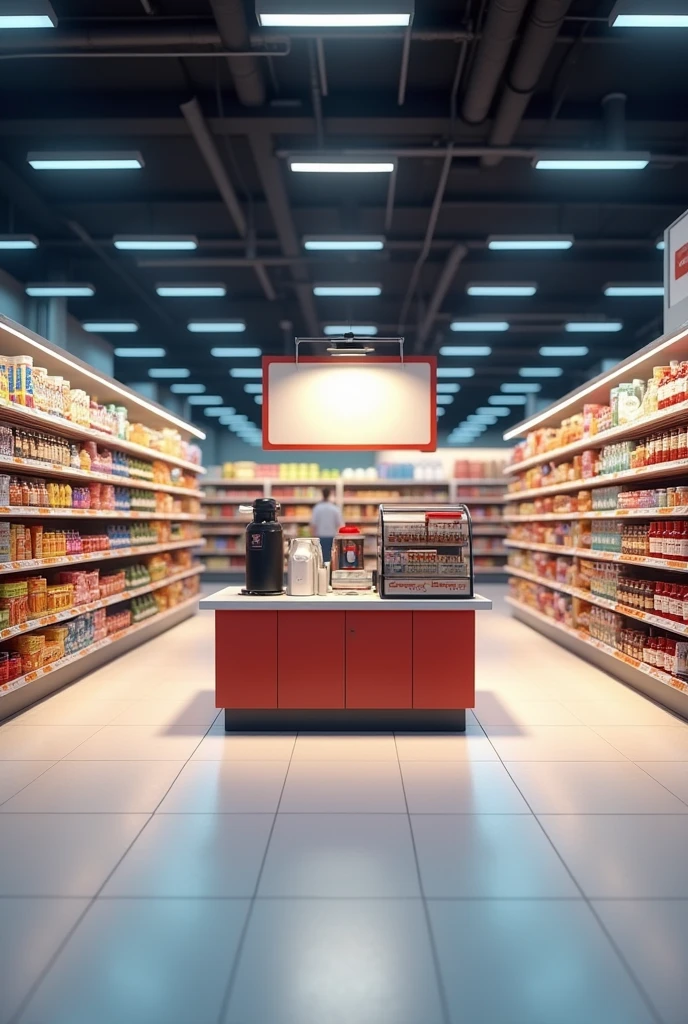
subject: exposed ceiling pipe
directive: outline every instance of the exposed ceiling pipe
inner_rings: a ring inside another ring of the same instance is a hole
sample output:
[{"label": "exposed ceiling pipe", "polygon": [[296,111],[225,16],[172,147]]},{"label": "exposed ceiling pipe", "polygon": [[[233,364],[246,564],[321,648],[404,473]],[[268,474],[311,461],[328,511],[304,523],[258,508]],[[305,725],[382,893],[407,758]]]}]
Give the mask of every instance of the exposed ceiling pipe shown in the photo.
[{"label": "exposed ceiling pipe", "polygon": [[463,118],[470,123],[481,123],[487,118],[502,75],[506,66],[525,10],[530,0],[492,0],[486,16],[484,27],[467,87],[462,109]]},{"label": "exposed ceiling pipe", "polygon": [[[490,145],[496,147],[507,147],[513,140],[524,116],[532,95],[540,79],[572,0],[537,0],[530,15],[494,120],[489,140]],[[483,167],[496,166],[501,162],[501,155],[487,153],[481,161]]]},{"label": "exposed ceiling pipe", "polygon": [[[242,0],[209,0],[218,28],[222,43],[228,50],[247,50],[251,46],[243,7]],[[262,106],[266,99],[266,88],[262,70],[256,59],[227,57],[227,62],[239,101],[246,106]]]},{"label": "exposed ceiling pipe", "polygon": [[623,93],[618,92],[606,95],[602,100],[602,104],[605,133],[605,143],[610,150],[621,151],[626,148],[626,108],[627,96]]}]

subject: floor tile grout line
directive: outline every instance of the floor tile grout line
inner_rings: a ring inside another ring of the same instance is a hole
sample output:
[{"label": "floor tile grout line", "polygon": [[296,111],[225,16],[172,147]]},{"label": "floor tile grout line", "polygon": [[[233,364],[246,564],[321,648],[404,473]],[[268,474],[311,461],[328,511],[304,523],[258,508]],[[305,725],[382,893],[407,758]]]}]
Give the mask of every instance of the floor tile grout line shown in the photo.
[{"label": "floor tile grout line", "polygon": [[250,898],[244,922],[240,933],[226,986],[223,994],[217,1019],[217,1024],[223,1024],[229,1010],[229,1006],[238,974],[241,957],[256,903],[258,899],[258,892],[272,839],[276,825],[296,746],[300,733],[296,732],[282,786],[260,864],[253,893]]},{"label": "floor tile grout line", "polygon": [[649,1011],[657,1024],[664,1024],[661,1016],[645,989],[618,945],[608,930],[561,853],[558,849],[535,812],[525,794],[521,789],[494,745],[488,736],[488,740],[495,750],[502,765],[521,795],[543,835],[581,895],[582,898],[623,967],[645,1006]]},{"label": "floor tile grout line", "polygon": [[155,812],[167,795],[195,752],[213,727],[211,723],[196,745],[182,765],[153,811],[147,818],[92,897],[86,897],[88,901],[82,912],[59,944],[53,955],[48,961],[21,1001],[17,1010],[6,1024],[19,1024],[20,1018],[28,1007],[31,1000],[71,940],[89,912],[96,903],[103,889],[153,819]]},{"label": "floor tile grout line", "polygon": [[[2,807],[16,796],[17,796],[41,777],[54,766],[60,762],[54,761],[34,778],[4,800],[0,800],[0,812]],[[35,759],[39,761],[43,759]],[[0,765],[3,763],[1,760]]]},{"label": "floor tile grout line", "polygon": [[428,905],[424,890],[417,847],[410,813],[397,741],[397,734],[393,733],[394,744],[397,755],[397,762],[411,841],[423,911],[428,934],[428,938],[442,1012],[446,1024],[451,1024],[452,1017],[441,967],[437,945],[433,929]]}]

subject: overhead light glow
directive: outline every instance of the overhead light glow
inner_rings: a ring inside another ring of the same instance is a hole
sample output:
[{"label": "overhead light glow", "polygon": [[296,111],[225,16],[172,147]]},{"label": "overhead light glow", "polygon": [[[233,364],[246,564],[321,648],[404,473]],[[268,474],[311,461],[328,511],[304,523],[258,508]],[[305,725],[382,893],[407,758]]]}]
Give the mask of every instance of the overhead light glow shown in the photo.
[{"label": "overhead light glow", "polygon": [[380,236],[340,237],[308,236],[303,239],[304,249],[311,251],[379,251],[384,249],[385,239]]},{"label": "overhead light glow", "polygon": [[610,284],[605,287],[604,292],[605,296],[612,297],[662,297],[664,294],[664,287],[660,285],[630,285]]},{"label": "overhead light glow", "polygon": [[573,321],[565,323],[565,331],[571,333],[615,333],[621,331],[623,327],[623,323],[619,321]]},{"label": "overhead light glow", "polygon": [[263,396],[261,395],[258,395],[254,396],[254,402],[257,404],[262,406],[263,402]]},{"label": "overhead light glow", "polygon": [[512,409],[505,406],[490,406],[486,407],[480,407],[476,412],[486,414],[492,414],[499,417],[503,417],[511,415],[514,411]]},{"label": "overhead light glow", "polygon": [[263,372],[261,368],[232,368],[229,372],[230,376],[237,378],[243,378],[262,379]]},{"label": "overhead light glow", "polygon": [[445,415],[446,411],[443,407],[440,406],[436,408],[436,415],[438,418]]},{"label": "overhead light glow", "polygon": [[379,333],[377,326],[371,325],[365,325],[353,324],[348,326],[340,325],[326,325],[324,328],[324,334],[327,336],[342,336],[348,333],[361,337],[370,336],[375,336]]},{"label": "overhead light glow", "polygon": [[180,379],[187,378],[191,375],[189,369],[183,368],[170,368],[167,367],[163,368],[149,369],[148,374],[151,378],[160,379]]},{"label": "overhead light glow", "polygon": [[246,329],[245,321],[241,320],[229,320],[221,319],[219,320],[209,320],[191,321],[187,323],[187,330],[192,333],[243,333]]},{"label": "overhead light glow", "polygon": [[509,323],[502,321],[489,321],[453,321],[450,325],[450,329],[455,332],[504,332],[509,330]]},{"label": "overhead light glow", "polygon": [[535,159],[534,166],[538,170],[591,171],[639,170],[648,166],[650,159],[650,153],[633,153],[622,151],[617,153],[601,151],[595,152],[577,151],[541,152]]},{"label": "overhead light glow", "polygon": [[437,394],[436,397],[436,403],[440,405],[449,405],[453,404],[454,400],[453,395],[447,394]]},{"label": "overhead light glow", "polygon": [[659,251],[664,251],[665,249],[665,241],[663,240],[659,240],[656,245],[656,249]]},{"label": "overhead light glow", "polygon": [[526,405],[527,399],[525,395],[511,395],[501,394],[490,396],[487,401],[491,405],[499,406],[506,405]]},{"label": "overhead light glow", "polygon": [[549,250],[569,250],[573,245],[574,237],[570,235],[542,235],[540,236],[489,236],[488,241],[488,249],[495,251],[526,251]]},{"label": "overhead light glow", "polygon": [[344,296],[373,297],[379,296],[382,290],[380,285],[315,285],[313,288],[314,295],[319,297]]},{"label": "overhead light glow", "polygon": [[474,368],[440,367],[437,370],[437,378],[472,378],[475,374]]},{"label": "overhead light glow", "polygon": [[442,346],[439,351],[440,355],[445,356],[472,357],[470,356],[483,357],[491,355],[492,351],[491,347],[487,346]]},{"label": "overhead light glow", "polygon": [[210,350],[212,357],[225,358],[259,358],[262,354],[262,349],[255,347],[237,347],[233,348],[227,347],[215,347]]},{"label": "overhead light glow", "polygon": [[226,289],[224,285],[212,283],[213,284],[160,284],[156,285],[156,291],[159,296],[164,297],[222,297],[226,295]]},{"label": "overhead light glow", "polygon": [[134,321],[89,321],[81,323],[82,329],[90,333],[136,333],[139,329],[139,324]]},{"label": "overhead light glow", "polygon": [[619,28],[688,28],[688,14],[685,3],[679,0],[635,0],[618,0],[609,16],[609,26]]},{"label": "overhead light glow", "polygon": [[57,18],[51,4],[46,0],[4,0],[0,4],[0,30],[56,28],[57,24]]},{"label": "overhead light glow", "polygon": [[526,367],[519,370],[519,376],[526,378],[557,378],[563,376],[563,369],[559,367]]},{"label": "overhead light glow", "polygon": [[540,384],[534,383],[506,383],[501,385],[500,391],[506,394],[516,394],[539,393],[542,387]]},{"label": "overhead light glow", "polygon": [[460,390],[460,385],[455,383],[446,383],[438,382],[436,385],[436,390],[437,394],[457,394]]},{"label": "overhead light glow", "polygon": [[289,160],[290,170],[295,173],[392,173],[396,164],[391,161],[381,161],[375,162],[367,161],[350,161],[296,160]]},{"label": "overhead light glow", "polygon": [[484,425],[495,425],[498,421],[498,416],[476,413],[468,416],[467,418],[467,422],[472,423],[478,423]]},{"label": "overhead light glow", "polygon": [[190,405],[206,406],[207,405],[222,405],[224,399],[220,396],[212,395],[195,394],[189,397],[188,401]]},{"label": "overhead light glow", "polygon": [[33,283],[25,285],[26,294],[32,297],[89,297],[95,295],[95,289],[93,285],[81,283]]},{"label": "overhead light glow", "polygon": [[128,348],[115,348],[114,353],[117,358],[163,358],[166,354],[166,349],[157,347],[132,347]]},{"label": "overhead light glow", "polygon": [[224,406],[211,406],[213,407],[208,407],[204,410],[204,414],[209,417],[213,417],[228,416],[232,415],[235,411],[232,407]]},{"label": "overhead light glow", "polygon": [[173,383],[170,387],[171,393],[186,395],[202,395],[205,391],[205,386],[201,384],[185,383]]},{"label": "overhead light glow", "polygon": [[262,394],[263,388],[263,384],[253,384],[249,383],[244,385],[243,387],[244,393],[252,395]]},{"label": "overhead light glow", "polygon": [[534,284],[470,284],[467,288],[467,294],[472,296],[481,297],[529,297],[535,295],[538,287]]},{"label": "overhead light glow", "polygon": [[33,235],[4,234],[0,234],[0,250],[34,250],[38,248],[39,242],[37,237]]},{"label": "overhead light glow", "polygon": [[27,156],[27,161],[34,170],[114,170],[141,169],[145,165],[140,152],[30,152]]},{"label": "overhead light glow", "polygon": [[[408,27],[411,20],[411,14],[402,11],[386,13],[289,13],[268,12],[258,13],[259,24],[264,27],[309,28],[363,28]],[[403,8],[403,3],[394,5]]]},{"label": "overhead light glow", "polygon": [[589,354],[589,348],[585,346],[544,346],[539,349],[540,356],[545,357],[568,357],[572,358],[585,356]]},{"label": "overhead light glow", "polygon": [[137,235],[116,235],[113,239],[113,244],[118,250],[127,251],[190,251],[198,248],[198,240],[195,236]]}]

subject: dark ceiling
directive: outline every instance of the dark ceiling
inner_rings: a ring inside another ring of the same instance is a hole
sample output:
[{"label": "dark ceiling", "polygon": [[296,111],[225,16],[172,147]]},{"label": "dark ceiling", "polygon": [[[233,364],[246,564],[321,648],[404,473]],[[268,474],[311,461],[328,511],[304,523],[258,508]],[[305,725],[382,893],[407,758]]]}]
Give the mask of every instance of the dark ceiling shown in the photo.
[{"label": "dark ceiling", "polygon": [[[491,358],[442,360],[443,365],[473,365],[476,371],[442,421],[450,429],[526,366],[561,364],[538,355],[540,345],[585,343],[591,354],[564,362],[565,377],[543,383],[543,396],[554,397],[592,375],[603,358],[620,359],[661,332],[662,299],[603,297],[606,282],[662,283],[662,257],[655,246],[664,229],[688,206],[688,87],[685,32],[611,30],[606,24],[613,0],[502,0],[501,7],[523,10],[512,46],[505,47],[490,90],[478,81],[496,7],[494,0],[418,0],[410,39],[402,29],[302,36],[259,29],[251,3],[224,0],[52,0],[60,23],[55,31],[6,32],[0,40],[0,231],[33,231],[42,243],[36,253],[0,253],[0,266],[24,281],[60,276],[96,285],[95,298],[70,300],[70,311],[80,319],[135,318],[142,329],[119,342],[166,347],[164,361],[117,360],[116,374],[127,383],[142,379],[150,365],[183,366],[227,402],[254,416],[257,408],[228,373],[229,362],[209,356],[211,344],[258,344],[266,354],[293,351],[293,336],[319,333],[325,323],[374,323],[382,336],[402,332],[409,352],[437,352],[442,343],[491,344]],[[611,144],[601,100],[614,91],[626,94],[625,147],[653,154],[645,171],[599,174],[541,172],[531,166],[536,149],[603,149]],[[393,198],[386,175],[294,175],[285,160],[287,152],[356,149],[399,156]],[[146,167],[138,172],[34,172],[25,160],[29,150],[140,150]],[[562,253],[495,253],[485,247],[489,234],[573,233],[575,246]],[[301,239],[308,234],[383,234],[388,242],[382,254],[305,253]],[[196,253],[117,253],[112,235],[194,233],[201,243]],[[195,97],[210,132],[211,143],[236,202],[224,201],[181,108]],[[224,282],[226,299],[159,299],[154,290],[158,282]],[[537,282],[537,296],[517,299],[471,298],[465,292],[469,282]],[[450,333],[451,319],[495,314],[513,324],[509,332],[489,337]],[[313,298],[314,282],[381,283],[380,298]],[[593,316],[624,320],[624,331],[613,335],[570,335],[562,330],[566,319]],[[245,335],[189,335],[187,319],[245,318]],[[525,64],[538,80],[532,93],[518,81],[520,47],[535,47]],[[554,30],[533,36],[532,17],[552,15]],[[526,114],[505,125],[513,98]],[[244,53],[251,47],[262,55],[248,59],[217,54]],[[501,148],[496,160],[487,151],[497,140]],[[474,124],[481,103],[488,115]]]}]

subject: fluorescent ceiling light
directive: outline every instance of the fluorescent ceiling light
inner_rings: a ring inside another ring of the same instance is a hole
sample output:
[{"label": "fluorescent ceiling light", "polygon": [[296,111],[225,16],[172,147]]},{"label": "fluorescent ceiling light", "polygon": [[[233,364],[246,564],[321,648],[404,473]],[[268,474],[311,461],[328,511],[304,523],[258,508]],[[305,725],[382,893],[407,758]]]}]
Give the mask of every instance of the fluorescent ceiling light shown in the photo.
[{"label": "fluorescent ceiling light", "polygon": [[203,395],[199,394],[197,395],[192,395],[188,400],[190,405],[206,406],[207,405],[222,405],[224,400],[221,396],[213,395]]},{"label": "fluorescent ceiling light", "polygon": [[82,283],[77,284],[75,283],[32,283],[26,285],[25,291],[27,295],[34,297],[89,297],[95,295],[95,289],[93,285]]},{"label": "fluorescent ceiling light", "polygon": [[160,358],[165,357],[167,351],[163,348],[153,347],[132,347],[128,348],[114,348],[114,355],[119,358]]},{"label": "fluorescent ceiling light", "polygon": [[144,165],[143,158],[139,152],[30,152],[27,156],[27,161],[34,170],[110,170],[141,169]]},{"label": "fluorescent ceiling light", "polygon": [[232,415],[235,411],[232,407],[224,406],[210,406],[204,409],[204,414],[209,417],[213,417],[228,416]]},{"label": "fluorescent ceiling light", "polygon": [[476,413],[468,416],[467,418],[467,422],[472,423],[476,423],[484,425],[495,425],[498,421],[498,417],[491,415],[487,415]]},{"label": "fluorescent ceiling light", "polygon": [[226,295],[226,287],[221,284],[210,283],[212,284],[160,284],[156,285],[156,291],[159,296],[164,297],[222,297]]},{"label": "fluorescent ceiling light", "polygon": [[210,350],[212,357],[225,358],[259,358],[262,354],[262,349],[255,347],[237,347],[233,348],[223,347],[215,347]]},{"label": "fluorescent ceiling light", "polygon": [[314,285],[313,292],[315,296],[325,297],[330,296],[346,296],[375,297],[381,294],[381,285]]},{"label": "fluorescent ceiling light", "polygon": [[57,18],[51,4],[46,0],[1,0],[0,5],[0,30],[13,29],[32,29],[53,28],[57,27]]},{"label": "fluorescent ceiling light", "polygon": [[450,329],[455,332],[504,332],[509,330],[510,323],[502,321],[453,321],[450,325]]},{"label": "fluorescent ceiling light", "polygon": [[394,171],[395,165],[393,161],[388,161],[324,160],[304,160],[290,159],[289,164],[291,171],[295,173],[356,173],[360,174],[373,173],[390,173]]},{"label": "fluorescent ceiling light", "polygon": [[493,350],[488,346],[442,346],[439,351],[440,355],[445,356],[472,357],[470,356],[483,357],[490,356]]},{"label": "fluorescent ceiling light", "polygon": [[551,357],[568,357],[572,358],[585,356],[589,354],[589,348],[585,346],[544,346],[539,349],[539,355],[546,358]]},{"label": "fluorescent ceiling light", "polygon": [[460,385],[455,383],[442,383],[440,382],[436,384],[436,390],[437,394],[445,393],[446,394],[457,394],[460,390]]},{"label": "fluorescent ceiling light", "polygon": [[303,239],[304,249],[311,251],[379,251],[384,249],[385,239],[381,236],[339,237],[329,236],[308,236]]},{"label": "fluorescent ceiling light", "polygon": [[253,395],[262,394],[263,388],[262,384],[249,384],[244,384],[243,389],[245,393]]},{"label": "fluorescent ceiling light", "polygon": [[446,411],[443,407],[440,406],[436,408],[436,415],[438,418],[444,415],[445,415]]},{"label": "fluorescent ceiling light", "polygon": [[506,394],[516,394],[539,393],[541,390],[542,385],[535,383],[506,383],[501,385],[501,391]]},{"label": "fluorescent ceiling light", "polygon": [[90,333],[136,333],[139,329],[139,324],[134,321],[89,321],[81,323],[82,329]]},{"label": "fluorescent ceiling light", "polygon": [[185,383],[173,383],[170,387],[171,393],[186,395],[202,395],[205,391],[205,386],[201,384]]},{"label": "fluorescent ceiling light", "polygon": [[436,397],[436,403],[440,405],[449,405],[453,404],[454,400],[453,395],[447,394],[437,394]]},{"label": "fluorescent ceiling light", "polygon": [[470,284],[467,288],[467,294],[472,296],[511,297],[529,297],[535,295],[538,287],[534,284]]},{"label": "fluorescent ceiling light", "polygon": [[35,250],[39,244],[38,238],[34,235],[0,234],[0,250]]},{"label": "fluorescent ceiling light", "polygon": [[521,377],[528,378],[530,377],[535,378],[557,378],[563,376],[563,369],[559,367],[527,367],[519,369],[519,374]]},{"label": "fluorescent ceiling light", "polygon": [[534,168],[542,170],[569,170],[596,171],[635,170],[644,169],[650,162],[650,153],[610,152],[601,151],[595,152],[577,151],[541,152],[534,161]]},{"label": "fluorescent ceiling light", "polygon": [[619,321],[601,321],[597,322],[591,321],[574,321],[565,323],[565,331],[571,333],[615,333],[621,331],[623,327],[623,323]]},{"label": "fluorescent ceiling light", "polygon": [[219,320],[209,320],[191,321],[187,323],[187,330],[192,333],[243,333],[246,329],[245,321],[241,320],[231,320],[221,319]]},{"label": "fluorescent ceiling light", "polygon": [[147,372],[151,378],[160,379],[182,379],[190,376],[190,370],[183,368],[170,368],[167,367],[151,369]]},{"label": "fluorescent ceiling light", "polygon": [[254,402],[257,404],[262,406],[263,402],[263,396],[261,395],[258,395],[254,396]]},{"label": "fluorescent ceiling light", "polygon": [[437,369],[437,378],[469,378],[474,376],[475,370],[472,368],[441,367]]},{"label": "fluorescent ceiling light", "polygon": [[618,0],[609,16],[609,23],[610,27],[643,28],[688,28],[688,13],[684,0]]},{"label": "fluorescent ceiling light", "polygon": [[661,285],[630,285],[610,284],[605,287],[604,292],[605,296],[612,297],[663,297],[665,288]]},{"label": "fluorescent ceiling light", "polygon": [[527,401],[526,395],[509,395],[501,394],[488,397],[488,404],[497,406],[510,405],[525,405]]},{"label": "fluorescent ceiling light", "polygon": [[409,27],[413,14],[413,5],[403,0],[397,0],[393,3],[386,3],[382,0],[376,0],[367,7],[373,6],[373,11],[363,9],[360,4],[353,4],[341,1],[341,11],[333,11],[330,4],[329,10],[322,10],[323,5],[300,2],[281,3],[268,0],[257,0],[256,11],[258,22],[263,27],[310,28],[371,28]]},{"label": "fluorescent ceiling light", "polygon": [[656,245],[656,249],[660,251],[664,251],[665,249],[665,241],[663,240],[659,240]]},{"label": "fluorescent ceiling light", "polygon": [[194,236],[189,235],[183,236],[151,235],[118,235],[113,238],[115,248],[125,251],[190,251],[198,248],[198,239]]},{"label": "fluorescent ceiling light", "polygon": [[502,417],[512,415],[513,410],[504,406],[484,406],[479,408],[475,411],[479,414]]},{"label": "fluorescent ceiling light", "polygon": [[261,379],[263,374],[262,368],[232,368],[229,372],[230,376],[237,378],[248,378]]},{"label": "fluorescent ceiling light", "polygon": [[342,336],[348,333],[358,336],[375,336],[379,333],[377,326],[371,325],[363,325],[353,324],[348,326],[340,325],[326,325],[324,328],[324,334],[327,336]]},{"label": "fluorescent ceiling light", "polygon": [[488,241],[488,249],[496,251],[518,251],[555,250],[567,250],[572,247],[574,240],[573,235],[544,235],[534,236],[489,236]]}]

